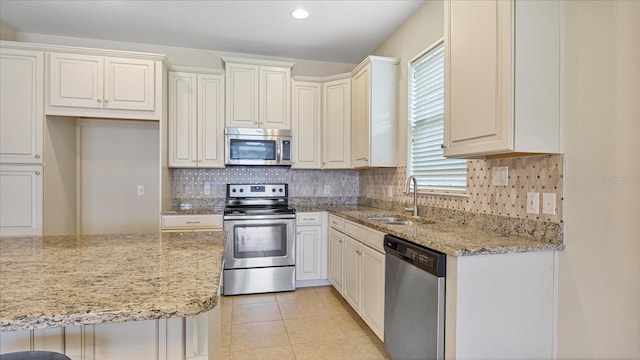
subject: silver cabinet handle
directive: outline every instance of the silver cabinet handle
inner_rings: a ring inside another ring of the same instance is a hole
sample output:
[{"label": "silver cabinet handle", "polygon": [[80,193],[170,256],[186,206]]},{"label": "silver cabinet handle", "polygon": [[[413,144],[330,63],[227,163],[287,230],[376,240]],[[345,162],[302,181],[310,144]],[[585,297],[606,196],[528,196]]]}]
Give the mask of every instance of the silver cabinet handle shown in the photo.
[{"label": "silver cabinet handle", "polygon": [[186,224],[200,224],[200,221],[186,221]]}]

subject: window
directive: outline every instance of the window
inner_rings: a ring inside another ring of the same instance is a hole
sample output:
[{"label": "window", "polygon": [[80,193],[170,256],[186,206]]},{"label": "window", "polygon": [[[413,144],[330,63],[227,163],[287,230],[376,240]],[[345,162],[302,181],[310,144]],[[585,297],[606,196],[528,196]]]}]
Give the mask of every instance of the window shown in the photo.
[{"label": "window", "polygon": [[418,189],[449,192],[461,192],[466,190],[466,160],[444,158],[442,147],[443,142],[444,98],[444,54],[443,41],[441,40],[411,61],[409,65],[409,76],[408,143],[407,176],[414,175],[417,181]]}]

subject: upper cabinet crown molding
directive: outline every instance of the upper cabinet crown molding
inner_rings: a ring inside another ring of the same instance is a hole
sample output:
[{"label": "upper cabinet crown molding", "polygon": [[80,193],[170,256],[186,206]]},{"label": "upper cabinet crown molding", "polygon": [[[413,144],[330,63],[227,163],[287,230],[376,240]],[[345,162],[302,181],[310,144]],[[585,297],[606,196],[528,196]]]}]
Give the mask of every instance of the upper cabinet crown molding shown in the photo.
[{"label": "upper cabinet crown molding", "polygon": [[205,68],[196,67],[180,66],[172,66],[169,70],[169,71],[174,72],[183,72],[200,74],[201,75],[206,74],[213,75],[224,76],[224,72],[225,73],[223,69]]},{"label": "upper cabinet crown molding", "polygon": [[355,168],[378,167],[394,167],[398,165],[397,112],[398,70],[399,59],[376,56],[369,56],[352,71],[352,119],[351,136],[352,155],[351,165]]},{"label": "upper cabinet crown molding", "polygon": [[226,68],[227,63],[250,65],[264,66],[273,67],[280,67],[285,68],[292,69],[295,64],[296,63],[290,62],[276,61],[256,59],[252,59],[231,57],[220,57],[224,68]]},{"label": "upper cabinet crown molding", "polygon": [[48,52],[65,52],[79,54],[116,57],[141,59],[157,61],[161,61],[166,68],[171,68],[171,65],[164,54],[116,50],[68,46],[44,44],[22,42],[4,41],[0,41],[0,47],[9,46],[13,48],[18,48],[28,50],[32,50]]},{"label": "upper cabinet crown molding", "polygon": [[562,30],[562,1],[502,1],[464,2],[447,0],[445,4],[445,84],[444,156],[466,158],[488,156],[510,156],[529,153],[562,153],[562,147]]}]

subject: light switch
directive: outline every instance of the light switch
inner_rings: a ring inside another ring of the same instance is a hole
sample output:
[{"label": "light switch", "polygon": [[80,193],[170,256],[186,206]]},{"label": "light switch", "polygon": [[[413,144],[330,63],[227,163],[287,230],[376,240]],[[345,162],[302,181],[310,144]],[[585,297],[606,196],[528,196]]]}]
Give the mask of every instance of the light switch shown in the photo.
[{"label": "light switch", "polygon": [[387,194],[389,198],[393,197],[393,187],[392,185],[388,185],[387,190]]},{"label": "light switch", "polygon": [[327,184],[325,184],[324,187],[324,194],[327,195],[331,193],[331,185]]},{"label": "light switch", "polygon": [[542,202],[543,200],[543,214],[551,215],[555,215],[556,213],[556,197],[555,193],[543,193],[542,198],[543,196]]},{"label": "light switch", "polygon": [[532,214],[538,215],[539,213],[539,193],[537,192],[528,192],[527,195],[527,202],[526,209],[527,213]]},{"label": "light switch", "polygon": [[140,196],[144,195],[144,185],[137,185],[136,195]]},{"label": "light switch", "polygon": [[210,195],[211,193],[211,183],[207,181],[205,181],[204,184],[204,189],[203,191],[204,195]]}]

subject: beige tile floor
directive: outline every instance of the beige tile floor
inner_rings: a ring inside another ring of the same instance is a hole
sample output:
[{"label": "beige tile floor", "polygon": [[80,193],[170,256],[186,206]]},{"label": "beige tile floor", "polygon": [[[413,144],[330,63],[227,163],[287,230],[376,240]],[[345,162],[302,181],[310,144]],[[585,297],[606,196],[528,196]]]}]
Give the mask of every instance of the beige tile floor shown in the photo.
[{"label": "beige tile floor", "polygon": [[295,359],[299,360],[314,359],[389,359],[382,343],[345,301],[331,286],[298,289],[294,292],[233,296],[223,296],[221,303],[221,359],[276,359],[280,360]]}]

